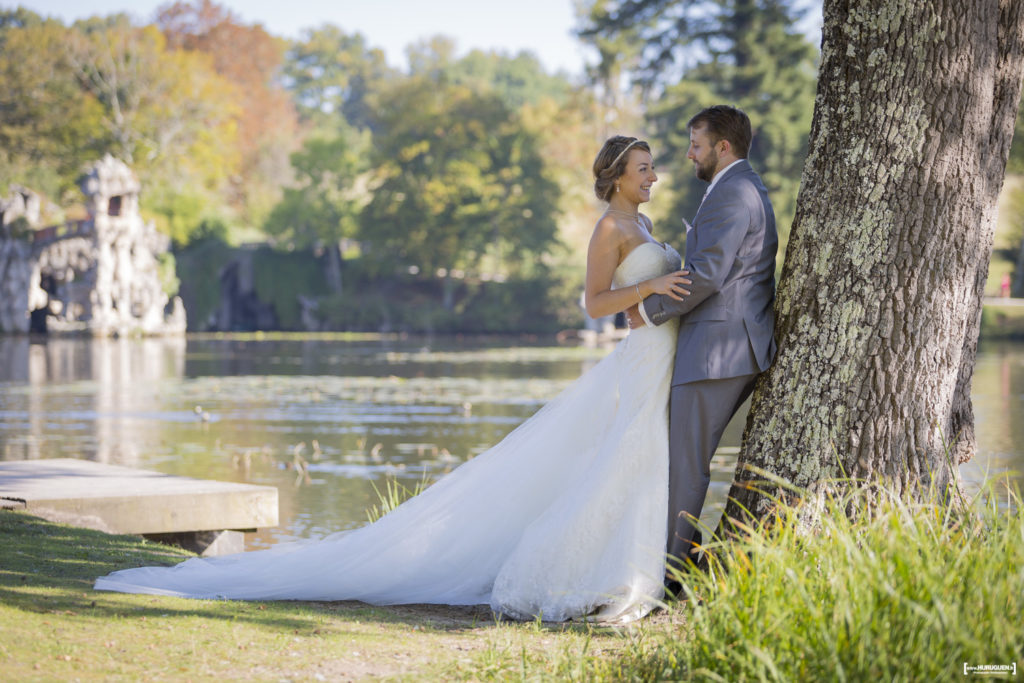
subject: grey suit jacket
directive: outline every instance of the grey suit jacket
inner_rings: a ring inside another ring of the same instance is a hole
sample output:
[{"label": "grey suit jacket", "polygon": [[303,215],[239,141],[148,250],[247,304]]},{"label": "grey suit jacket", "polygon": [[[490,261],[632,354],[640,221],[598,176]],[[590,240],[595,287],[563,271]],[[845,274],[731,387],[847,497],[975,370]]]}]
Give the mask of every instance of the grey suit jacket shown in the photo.
[{"label": "grey suit jacket", "polygon": [[691,293],[680,301],[658,294],[647,297],[642,304],[649,321],[659,325],[672,317],[681,316],[678,343],[672,385],[710,379],[722,379],[756,373],[767,369],[775,354],[773,301],[775,294],[774,272],[778,241],[773,210],[764,184],[745,159],[725,171],[701,205],[687,234],[684,265],[693,284],[686,287]]}]

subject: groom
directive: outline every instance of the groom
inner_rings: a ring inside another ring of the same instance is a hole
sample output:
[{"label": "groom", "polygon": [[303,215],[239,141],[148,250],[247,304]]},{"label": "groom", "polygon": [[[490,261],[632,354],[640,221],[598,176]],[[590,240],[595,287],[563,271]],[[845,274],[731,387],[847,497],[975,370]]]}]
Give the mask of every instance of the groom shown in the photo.
[{"label": "groom", "polygon": [[775,353],[773,301],[777,237],[774,214],[765,186],[746,160],[752,136],[750,119],[737,108],[721,105],[702,110],[688,122],[690,142],[687,157],[693,161],[697,178],[710,183],[687,235],[683,269],[689,270],[690,293],[680,301],[661,294],[647,297],[630,316],[630,326],[659,325],[674,317],[681,317],[670,399],[669,531],[667,548],[670,564],[678,568],[695,559],[701,535],[693,523],[700,515],[710,480],[710,462],[729,420],[751,393],[757,374],[769,367]]}]

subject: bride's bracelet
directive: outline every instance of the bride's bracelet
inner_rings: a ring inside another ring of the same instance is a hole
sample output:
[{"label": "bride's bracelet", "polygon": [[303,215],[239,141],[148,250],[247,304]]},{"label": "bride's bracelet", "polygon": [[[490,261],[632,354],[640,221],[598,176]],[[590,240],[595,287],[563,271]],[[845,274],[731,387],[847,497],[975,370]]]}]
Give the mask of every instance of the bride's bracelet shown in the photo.
[{"label": "bride's bracelet", "polygon": [[638,302],[643,300],[643,297],[639,289],[639,283],[636,283],[635,286],[636,292],[638,296]]}]

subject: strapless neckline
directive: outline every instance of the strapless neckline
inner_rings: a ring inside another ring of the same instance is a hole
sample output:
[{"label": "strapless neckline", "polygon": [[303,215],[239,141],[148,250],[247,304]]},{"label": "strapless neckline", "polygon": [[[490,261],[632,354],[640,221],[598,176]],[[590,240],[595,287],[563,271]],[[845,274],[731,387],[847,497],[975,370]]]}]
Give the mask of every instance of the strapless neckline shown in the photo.
[{"label": "strapless neckline", "polygon": [[612,279],[612,288],[614,289],[633,285],[638,282],[662,275],[677,269],[680,265],[681,260],[677,252],[668,244],[664,244],[651,240],[637,245],[627,254],[615,269]]},{"label": "strapless neckline", "polygon": [[666,244],[655,241],[646,241],[634,247],[620,262],[619,265],[620,266],[635,253],[645,246],[649,245],[657,247],[662,253],[667,253]]}]

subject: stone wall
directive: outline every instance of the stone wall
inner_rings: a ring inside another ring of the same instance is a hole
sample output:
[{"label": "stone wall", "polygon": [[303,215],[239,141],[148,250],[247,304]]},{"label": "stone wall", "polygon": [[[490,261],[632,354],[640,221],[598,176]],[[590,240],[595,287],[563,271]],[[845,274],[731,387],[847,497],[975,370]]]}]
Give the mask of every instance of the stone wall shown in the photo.
[{"label": "stone wall", "polygon": [[33,273],[33,261],[31,257],[31,247],[26,241],[15,239],[6,239],[0,236],[0,332],[28,332],[29,326],[29,287]]}]

